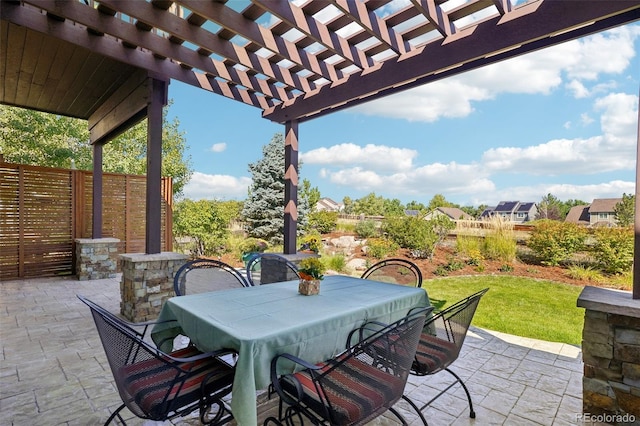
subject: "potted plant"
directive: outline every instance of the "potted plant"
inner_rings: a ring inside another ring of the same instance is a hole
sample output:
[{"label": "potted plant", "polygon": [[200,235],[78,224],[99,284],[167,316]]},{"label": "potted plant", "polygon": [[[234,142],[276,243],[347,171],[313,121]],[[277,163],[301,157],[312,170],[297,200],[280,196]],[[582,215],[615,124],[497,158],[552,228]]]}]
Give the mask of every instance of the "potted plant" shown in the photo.
[{"label": "potted plant", "polygon": [[299,265],[298,269],[298,273],[300,277],[299,288],[299,293],[305,295],[313,295],[319,293],[320,285],[320,281],[324,278],[325,266],[317,257],[310,257],[302,260]]}]

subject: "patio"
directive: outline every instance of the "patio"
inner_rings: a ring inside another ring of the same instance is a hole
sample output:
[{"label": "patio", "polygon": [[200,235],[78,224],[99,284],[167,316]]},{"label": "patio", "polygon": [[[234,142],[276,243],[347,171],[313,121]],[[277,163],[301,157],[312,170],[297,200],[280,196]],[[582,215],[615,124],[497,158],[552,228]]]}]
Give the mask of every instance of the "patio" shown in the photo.
[{"label": "patio", "polygon": [[[113,312],[119,312],[120,296],[120,274],[116,278],[79,282],[75,277],[30,279],[4,282],[0,284],[0,338],[2,346],[0,374],[0,416],[3,424],[22,425],[41,424],[89,425],[101,424],[120,403],[104,353],[89,311],[74,295],[81,294]],[[580,349],[570,345],[538,341],[472,327],[461,356],[453,368],[465,380],[472,394],[477,414],[476,420],[469,419],[465,395],[459,386],[440,398],[424,413],[431,426],[472,424],[483,425],[569,425],[581,423],[582,403],[582,362]],[[410,377],[407,392],[417,403],[426,401],[449,381],[449,374],[441,373],[430,377]],[[264,398],[259,411],[265,416],[273,412],[276,400],[268,401]],[[197,416],[165,424],[198,424]],[[417,416],[407,413],[412,425],[418,425]],[[155,424],[132,418],[130,424]],[[383,419],[374,424],[392,424]]]}]

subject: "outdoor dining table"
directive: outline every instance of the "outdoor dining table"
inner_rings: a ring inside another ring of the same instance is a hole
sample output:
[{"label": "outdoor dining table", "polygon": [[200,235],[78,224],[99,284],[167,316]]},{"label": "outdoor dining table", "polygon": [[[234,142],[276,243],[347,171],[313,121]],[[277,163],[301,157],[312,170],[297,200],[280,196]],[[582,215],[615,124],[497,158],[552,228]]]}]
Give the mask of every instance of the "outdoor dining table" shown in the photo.
[{"label": "outdoor dining table", "polygon": [[237,351],[236,372],[232,391],[231,408],[238,425],[256,426],[257,422],[257,390],[266,389],[270,382],[270,362],[276,354],[290,353],[311,362],[318,362],[331,358],[345,349],[350,331],[371,320],[390,323],[403,317],[411,308],[429,306],[429,300],[424,289],[391,284],[341,275],[325,276],[319,295],[305,296],[298,293],[298,281],[289,281],[266,285],[175,297],[168,300],[161,310],[159,321],[176,320],[172,323],[156,325],[152,331],[152,337],[156,343],[180,334],[186,335],[202,351],[230,348]]}]

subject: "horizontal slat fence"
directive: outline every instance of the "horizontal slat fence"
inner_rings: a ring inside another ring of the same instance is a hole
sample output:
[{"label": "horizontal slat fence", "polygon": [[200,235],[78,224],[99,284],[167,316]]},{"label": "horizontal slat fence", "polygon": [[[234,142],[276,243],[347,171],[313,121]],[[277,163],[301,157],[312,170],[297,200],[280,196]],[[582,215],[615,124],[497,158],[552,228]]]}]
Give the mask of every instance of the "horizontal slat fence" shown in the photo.
[{"label": "horizontal slat fence", "polygon": [[[75,238],[92,238],[92,172],[0,163],[0,280],[46,276],[66,275],[75,274]],[[119,253],[136,253],[145,251],[145,224],[146,176],[139,176],[105,173],[103,179],[103,220],[102,237],[120,238]],[[172,251],[171,178],[163,178],[162,185],[163,198],[162,205],[162,246],[164,251]]]}]

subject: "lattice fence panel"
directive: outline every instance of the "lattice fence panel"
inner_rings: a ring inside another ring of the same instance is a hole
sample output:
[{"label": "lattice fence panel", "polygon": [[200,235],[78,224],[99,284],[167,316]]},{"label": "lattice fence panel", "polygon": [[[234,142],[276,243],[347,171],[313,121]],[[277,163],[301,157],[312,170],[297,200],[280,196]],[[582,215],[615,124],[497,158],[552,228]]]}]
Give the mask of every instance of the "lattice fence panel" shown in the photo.
[{"label": "lattice fence panel", "polygon": [[20,245],[20,232],[19,201],[19,172],[17,168],[13,169],[4,168],[0,167],[0,238],[1,242],[0,247],[0,280],[18,276],[19,275]]},{"label": "lattice fence panel", "polygon": [[[48,168],[1,163],[0,168],[0,280],[24,277],[66,275],[74,273],[74,238],[92,238],[92,172]],[[119,253],[139,253],[145,251],[145,223],[146,177],[105,173],[103,177],[103,218],[102,237],[120,238]],[[164,250],[171,250],[171,240],[167,241],[167,235],[171,235],[170,211],[171,197],[171,179],[163,177],[162,228],[162,246]]]}]

